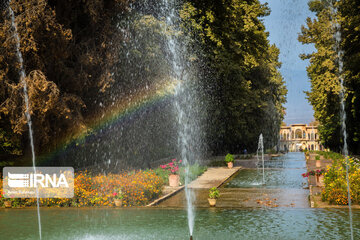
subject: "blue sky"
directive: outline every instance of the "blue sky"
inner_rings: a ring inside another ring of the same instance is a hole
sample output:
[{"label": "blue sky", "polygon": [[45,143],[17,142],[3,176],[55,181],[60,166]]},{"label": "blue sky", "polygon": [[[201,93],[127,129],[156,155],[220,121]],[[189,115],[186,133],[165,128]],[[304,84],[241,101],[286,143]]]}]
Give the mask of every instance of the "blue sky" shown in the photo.
[{"label": "blue sky", "polygon": [[269,37],[271,44],[275,43],[280,50],[280,61],[282,62],[282,66],[280,70],[285,80],[288,91],[286,107],[286,115],[284,120],[287,124],[300,123],[308,123],[313,120],[313,111],[311,106],[307,100],[304,92],[310,89],[310,83],[306,71],[306,67],[309,63],[308,61],[304,61],[299,58],[299,54],[312,52],[316,49],[311,45],[303,45],[296,40],[301,30],[301,25],[305,24],[306,18],[310,17],[314,18],[314,14],[308,10],[307,0],[260,0],[261,4],[267,2],[271,10],[271,14],[263,19],[266,28],[270,35]]}]

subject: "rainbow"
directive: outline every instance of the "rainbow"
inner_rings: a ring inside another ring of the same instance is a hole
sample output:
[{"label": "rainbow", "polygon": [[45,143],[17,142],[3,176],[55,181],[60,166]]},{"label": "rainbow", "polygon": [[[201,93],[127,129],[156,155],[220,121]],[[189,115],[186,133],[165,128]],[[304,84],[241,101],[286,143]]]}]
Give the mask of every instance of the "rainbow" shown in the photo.
[{"label": "rainbow", "polygon": [[90,119],[88,119],[86,124],[85,124],[69,137],[63,139],[57,142],[56,147],[51,152],[40,155],[37,158],[37,164],[50,161],[54,156],[67,149],[68,146],[73,145],[77,145],[88,137],[97,133],[101,130],[113,124],[117,123],[123,119],[136,113],[146,108],[150,108],[165,99],[174,95],[175,93],[175,89],[179,81],[175,80],[163,81],[161,83],[155,84],[151,87],[141,89],[132,94],[127,99],[122,99],[108,107],[105,111],[100,112]]}]

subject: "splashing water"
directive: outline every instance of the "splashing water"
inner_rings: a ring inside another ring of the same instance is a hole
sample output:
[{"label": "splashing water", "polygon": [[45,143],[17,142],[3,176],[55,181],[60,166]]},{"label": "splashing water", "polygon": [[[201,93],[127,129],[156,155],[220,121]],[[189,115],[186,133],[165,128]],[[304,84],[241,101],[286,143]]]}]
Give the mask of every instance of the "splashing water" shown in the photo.
[{"label": "splashing water", "polygon": [[[15,20],[15,16],[13,10],[9,6],[9,10],[11,17],[11,26],[13,30],[13,35],[16,41],[16,55],[18,60],[20,64],[20,72],[19,70],[20,77],[20,81],[23,85],[24,99],[26,109],[25,114],[27,120],[29,131],[30,142],[32,155],[32,161],[34,174],[36,173],[35,154],[34,145],[33,134],[31,116],[29,110],[30,109],[29,104],[29,100],[26,80],[25,79],[26,76],[25,71],[23,64],[23,59],[22,55],[20,51],[20,39],[17,30],[17,26]],[[38,227],[39,229],[39,238],[42,239],[41,230],[41,219],[40,215],[39,198],[39,194],[38,189],[36,186],[37,206]]]},{"label": "splashing water", "polygon": [[[339,75],[340,83],[340,112],[341,130],[342,132],[344,145],[343,146],[343,155],[345,156],[346,164],[346,173],[347,189],[348,197],[349,217],[350,229],[351,239],[354,240],[353,231],[353,223],[352,216],[350,188],[349,177],[349,155],[347,143],[346,117],[345,104],[345,90],[344,86],[343,65],[343,56],[344,52],[341,49],[341,25],[337,22],[335,17],[333,27],[335,30],[334,39],[335,37],[335,51],[337,52],[338,66]],[[331,8],[333,13],[333,17],[337,15],[337,8],[331,3]]]},{"label": "splashing water", "polygon": [[167,37],[167,41],[166,41],[172,73],[170,74],[176,81],[174,105],[177,117],[178,133],[178,145],[181,158],[185,167],[185,191],[187,206],[188,225],[189,229],[190,237],[192,237],[195,223],[195,215],[193,203],[194,199],[194,195],[192,191],[188,186],[190,181],[190,163],[194,161],[194,148],[196,145],[196,141],[198,134],[194,112],[194,99],[191,93],[190,86],[189,72],[186,68],[186,62],[184,59],[184,55],[186,52],[186,48],[183,44],[183,41],[178,41],[181,34],[177,27],[180,19],[176,11],[179,1],[175,0],[163,0],[162,5],[162,13],[165,21]]},{"label": "splashing water", "polygon": [[262,184],[265,185],[265,179],[264,162],[264,151],[263,136],[264,135],[260,134],[258,143],[257,154],[257,160],[259,163],[259,151],[261,152],[262,164],[262,175],[263,179]]}]

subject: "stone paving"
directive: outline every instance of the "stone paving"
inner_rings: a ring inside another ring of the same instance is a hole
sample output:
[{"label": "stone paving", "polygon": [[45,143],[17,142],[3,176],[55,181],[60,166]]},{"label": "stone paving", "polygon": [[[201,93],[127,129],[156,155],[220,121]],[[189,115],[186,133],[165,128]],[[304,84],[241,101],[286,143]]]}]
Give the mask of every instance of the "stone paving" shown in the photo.
[{"label": "stone paving", "polygon": [[175,187],[165,186],[162,192],[163,194],[164,195],[159,198],[150,203],[151,204],[145,205],[148,207],[154,206],[167,199],[176,194],[184,188],[184,186]]},{"label": "stone paving", "polygon": [[[220,188],[219,190],[221,195],[216,204],[216,208],[270,208],[282,207],[301,208],[308,208],[309,204],[307,198],[308,194],[308,190],[304,189],[273,189],[251,188]],[[186,199],[184,191],[182,191],[177,194],[163,201],[156,207],[163,208],[186,208]],[[207,199],[209,193],[208,189],[193,189],[193,193],[195,198],[194,205],[197,208],[208,208],[209,204]]]},{"label": "stone paving", "polygon": [[230,169],[226,167],[209,167],[207,171],[198,178],[197,179],[190,183],[188,187],[192,189],[209,189],[213,187],[218,187],[222,184],[239,170],[242,167],[234,167]]}]

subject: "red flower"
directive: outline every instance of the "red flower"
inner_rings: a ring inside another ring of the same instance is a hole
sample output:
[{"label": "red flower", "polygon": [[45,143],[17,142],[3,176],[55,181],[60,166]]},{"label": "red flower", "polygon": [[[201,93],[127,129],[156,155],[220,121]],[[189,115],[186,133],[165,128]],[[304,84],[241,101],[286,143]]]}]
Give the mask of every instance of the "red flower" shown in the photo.
[{"label": "red flower", "polygon": [[179,170],[179,163],[183,162],[181,160],[177,162],[176,159],[171,159],[173,160],[169,163],[165,165],[160,165],[161,168],[164,169],[168,170],[170,174],[177,174],[177,173]]}]

